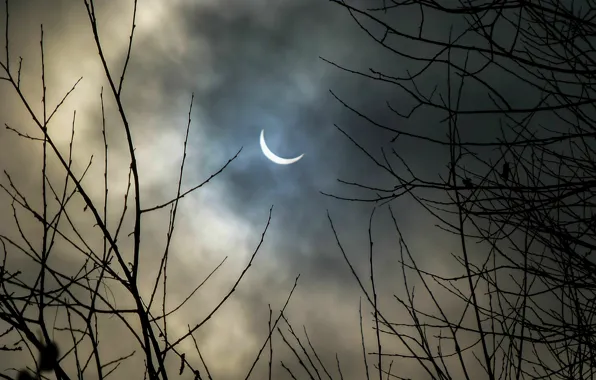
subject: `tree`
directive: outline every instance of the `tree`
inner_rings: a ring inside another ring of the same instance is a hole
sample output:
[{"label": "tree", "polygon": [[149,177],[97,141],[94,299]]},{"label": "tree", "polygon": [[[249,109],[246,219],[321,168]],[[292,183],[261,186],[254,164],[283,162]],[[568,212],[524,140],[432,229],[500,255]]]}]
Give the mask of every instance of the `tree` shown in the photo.
[{"label": "tree", "polygon": [[[95,168],[90,160],[85,167],[74,161],[76,110],[73,115],[69,142],[62,144],[53,128],[59,111],[65,102],[76,93],[80,78],[52,109],[48,101],[45,63],[48,54],[44,47],[44,28],[40,29],[40,60],[42,107],[37,112],[35,102],[23,87],[22,58],[18,62],[12,57],[10,3],[5,0],[5,57],[0,63],[0,81],[25,108],[34,128],[30,134],[24,126],[6,125],[7,130],[32,145],[34,154],[39,153],[41,174],[38,185],[41,190],[34,198],[6,170],[0,186],[14,217],[14,225],[1,231],[2,263],[0,267],[0,319],[4,328],[0,336],[5,344],[0,349],[7,352],[27,350],[36,364],[18,372],[19,379],[39,378],[53,372],[58,379],[91,377],[102,379],[114,373],[126,360],[135,359],[145,365],[138,367],[149,379],[167,379],[183,372],[196,379],[212,378],[194,337],[201,327],[214,316],[235,291],[251,265],[263,241],[271,220],[271,210],[262,234],[250,259],[229,290],[214,308],[182,334],[173,334],[166,321],[191,299],[221,266],[225,259],[189,292],[187,297],[175,305],[167,303],[168,265],[179,206],[185,196],[201,188],[228,167],[239,156],[240,150],[208,178],[187,190],[182,189],[193,100],[190,105],[182,155],[175,196],[163,204],[149,205],[142,200],[142,184],[134,136],[139,132],[131,121],[122,95],[126,90],[125,80],[133,46],[137,5],[135,0],[128,46],[122,70],[118,71],[108,64],[107,52],[101,42],[97,9],[93,0],[83,0],[89,24],[108,87],[100,90],[98,104],[101,108],[102,163],[103,189],[99,192],[84,181]],[[145,261],[143,223],[151,214],[167,212],[168,225],[161,255],[149,296],[143,294],[141,280],[151,268]],[[127,184],[120,190],[110,179],[114,165],[108,150],[109,134],[121,132],[129,154],[123,171],[128,172]],[[113,342],[102,341],[100,330],[114,329],[121,328],[123,342],[132,341],[133,348],[129,355],[114,358]],[[105,98],[114,103],[117,110],[119,129],[106,120]],[[0,373],[1,378],[9,379],[18,377],[15,369],[12,373]],[[270,332],[255,359],[256,363],[270,338]],[[189,343],[197,349],[192,354],[183,347]],[[269,324],[272,332],[282,314]],[[120,197],[124,203],[112,202]],[[10,358],[9,364],[17,366]]]},{"label": "tree", "polygon": [[[517,378],[582,379],[594,377],[595,355],[594,305],[596,276],[594,254],[595,137],[593,76],[596,72],[593,50],[595,27],[593,20],[594,4],[589,1],[389,1],[366,2],[330,0],[349,13],[358,27],[386,54],[367,71],[326,61],[352,75],[395,88],[394,95],[386,104],[392,118],[382,118],[350,104],[332,91],[332,95],[373,133],[390,135],[378,150],[368,149],[340,125],[337,129],[362,152],[363,157],[386,174],[394,184],[341,182],[366,194],[349,197],[326,194],[345,201],[364,202],[388,208],[395,228],[405,294],[394,298],[412,320],[394,320],[388,307],[378,307],[375,283],[372,236],[370,243],[370,280],[368,285],[355,271],[334,227],[339,247],[363,291],[375,327],[373,355],[378,378],[407,378],[403,368],[416,368],[417,375],[435,379]],[[452,259],[461,269],[461,275],[447,276],[419,265],[410,251],[392,205],[406,199],[431,216],[442,230],[456,236],[460,250]],[[437,165],[422,173],[416,161],[422,151],[429,152]],[[417,297],[426,298],[434,311],[414,299],[413,282],[417,282]],[[386,350],[388,341],[398,342],[400,353]],[[423,126],[434,116],[439,123]],[[435,85],[437,77],[445,80]]]}]

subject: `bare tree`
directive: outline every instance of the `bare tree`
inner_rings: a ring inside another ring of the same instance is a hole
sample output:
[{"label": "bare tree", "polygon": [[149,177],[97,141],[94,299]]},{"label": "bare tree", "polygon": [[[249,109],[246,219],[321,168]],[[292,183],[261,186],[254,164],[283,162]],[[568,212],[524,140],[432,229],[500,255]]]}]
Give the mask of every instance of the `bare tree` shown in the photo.
[{"label": "bare tree", "polygon": [[[406,378],[404,367],[425,378],[505,379],[594,379],[596,339],[594,304],[596,297],[594,198],[596,192],[594,86],[595,3],[591,1],[508,0],[500,1],[381,0],[374,2],[331,0],[352,17],[357,26],[387,53],[367,71],[327,61],[354,76],[393,86],[395,95],[385,103],[392,119],[368,113],[332,92],[333,96],[354,114],[354,123],[365,123],[370,134],[389,137],[378,149],[369,149],[342,126],[335,127],[362,152],[362,157],[386,174],[393,183],[358,183],[347,180],[339,181],[364,195],[351,196],[327,195],[344,201],[363,202],[388,209],[395,231],[404,293],[393,299],[410,320],[395,319],[391,308],[378,306],[379,287],[376,283],[372,234],[370,240],[370,270],[368,284],[355,269],[330,216],[329,220],[341,252],[361,287],[371,312],[374,331],[373,348],[362,340],[367,379],[371,365],[378,378]],[[402,200],[418,205],[436,222],[438,229],[458,238],[459,252],[451,257],[462,273],[450,277],[419,265],[410,251],[392,205]],[[421,173],[416,161],[422,151],[433,154],[438,165]],[[433,117],[439,122],[429,126],[419,125]],[[388,341],[401,349],[394,352],[387,349]],[[317,357],[311,350],[296,356]],[[340,370],[328,377],[343,378]]]},{"label": "bare tree", "polygon": [[[407,111],[388,100],[387,108],[400,123],[416,123],[421,112],[438,118],[444,128],[430,129],[427,134],[369,115],[332,94],[373,130],[390,134],[386,145],[378,151],[367,150],[341,126],[336,126],[372,163],[391,177],[392,187],[342,181],[347,186],[365,191],[366,196],[337,198],[387,207],[395,230],[405,294],[394,298],[412,320],[394,320],[389,309],[381,306],[372,236],[373,210],[369,223],[369,285],[360,277],[329,216],[341,252],[362,289],[371,314],[373,348],[365,341],[363,308],[360,328],[366,377],[404,378],[405,364],[412,363],[430,379],[463,378],[545,378],[582,379],[594,377],[594,279],[592,197],[594,185],[593,47],[592,1],[377,1],[377,8],[362,8],[362,2],[333,1],[352,16],[357,25],[396,61],[414,69],[397,74],[376,68],[364,71],[329,62],[347,72],[395,87],[397,95],[409,97],[415,106]],[[142,203],[134,133],[122,95],[135,30],[136,0],[134,6],[129,43],[122,72],[109,68],[101,42],[94,1],[83,0],[108,85],[106,93],[116,105],[129,156],[129,179],[116,224],[107,223],[115,205],[108,203],[108,135],[112,132],[102,117],[104,197],[98,200],[83,182],[92,162],[81,171],[73,163],[75,115],[68,150],[61,149],[48,127],[66,98],[76,91],[76,83],[54,109],[46,101],[43,27],[40,31],[42,110],[38,113],[22,87],[21,66],[10,54],[9,4],[6,0],[6,48],[0,78],[25,107],[37,131],[35,136],[7,124],[9,131],[41,148],[40,199],[32,200],[7,171],[1,187],[11,201],[16,235],[2,232],[3,263],[0,269],[0,319],[7,325],[0,350],[27,350],[37,364],[19,378],[38,377],[49,370],[58,378],[109,377],[124,360],[140,356],[135,353],[115,358],[103,349],[99,327],[109,319],[117,319],[140,350],[148,378],[165,380],[173,374],[192,373],[196,379],[212,377],[199,349],[192,357],[181,348],[228,300],[253,262],[270,220],[249,262],[223,299],[185,334],[172,338],[166,320],[180,309],[166,305],[168,259],[180,200],[222,172],[236,158],[236,154],[206,181],[187,190],[182,189],[186,148],[184,144],[176,195],[158,206]],[[441,229],[458,237],[460,252],[452,258],[461,267],[462,275],[446,277],[423,268],[414,259],[391,205],[404,198],[416,203],[438,221]],[[323,363],[305,330],[303,339],[283,315],[284,305],[276,320],[270,312],[269,332],[247,375],[247,379],[269,343],[269,378],[274,360],[270,336],[275,330],[297,359],[302,375],[280,363],[290,378],[343,378],[341,362]],[[165,245],[150,297],[143,297],[140,292],[142,221],[152,213],[167,211],[169,219]],[[446,153],[432,175],[416,173],[412,159],[399,148],[414,144]],[[52,263],[60,246],[77,253],[81,264],[70,273]],[[81,202],[95,225],[96,236],[83,235],[73,207]],[[111,294],[116,288],[130,295],[126,306],[117,305]],[[40,234],[23,227],[23,211],[38,224]],[[412,29],[402,22],[403,15],[421,17]],[[421,288],[435,312],[418,302]],[[427,89],[428,78],[446,78],[445,82]],[[52,165],[63,172],[60,182],[49,174]],[[454,20],[450,26],[437,26],[436,20]],[[188,301],[211,275],[189,292]],[[104,110],[104,91],[100,91],[99,106]],[[17,376],[17,370],[0,376],[9,379]],[[396,342],[401,352],[387,351]],[[131,231],[132,245],[122,237]],[[20,269],[36,267],[35,275]],[[185,142],[190,133],[190,109]],[[286,330],[277,327],[282,318]]]},{"label": "bare tree", "polygon": [[[168,265],[178,209],[184,197],[201,188],[228,167],[240,155],[239,151],[206,180],[188,189],[182,189],[193,101],[191,99],[176,193],[169,201],[151,206],[142,199],[138,159],[134,141],[135,132],[122,95],[126,88],[125,80],[133,46],[137,8],[136,0],[131,17],[130,35],[122,71],[118,73],[107,64],[107,53],[101,42],[95,3],[91,0],[83,1],[99,58],[109,88],[98,88],[102,119],[101,132],[103,139],[103,196],[98,197],[84,181],[91,167],[91,159],[82,171],[79,162],[73,162],[77,111],[73,112],[70,140],[66,150],[58,143],[54,132],[55,116],[66,100],[75,94],[80,78],[52,109],[46,98],[46,75],[43,25],[40,29],[40,66],[43,109],[38,113],[33,101],[23,88],[23,82],[31,78],[21,76],[22,62],[11,55],[11,33],[10,2],[5,0],[5,56],[0,63],[0,83],[8,88],[25,108],[36,130],[35,134],[26,133],[21,127],[6,126],[17,138],[24,139],[40,150],[41,176],[39,198],[32,199],[6,169],[0,187],[8,198],[15,222],[1,231],[2,262],[0,266],[0,319],[8,329],[0,331],[4,351],[27,350],[36,363],[27,370],[10,361],[13,371],[2,367],[1,378],[39,378],[52,371],[58,379],[89,378],[103,379],[113,374],[126,359],[135,358],[144,363],[135,377],[145,376],[151,379],[167,379],[184,373],[196,379],[213,378],[195,340],[196,333],[212,318],[235,291],[255,259],[271,221],[271,209],[262,234],[250,259],[227,293],[202,320],[189,322],[188,332],[174,336],[166,322],[186,304],[223,264],[225,259],[191,289],[185,299],[177,305],[166,303],[168,287]],[[143,273],[143,222],[150,214],[167,211],[168,226],[156,277],[149,297],[142,295],[140,279]],[[118,161],[128,172],[128,182],[119,204],[109,203],[108,191],[115,189],[110,182],[108,168],[113,167],[108,148],[109,133],[124,133],[129,162]],[[116,357],[110,349],[114,342],[104,341],[100,332],[107,322],[119,324],[128,335],[122,338],[137,347],[128,354]],[[105,97],[116,104],[120,126],[106,122]],[[63,251],[73,252],[75,266],[60,264]],[[197,352],[186,353],[182,343],[191,342]],[[85,217],[90,218],[94,227],[90,230],[83,227]],[[282,314],[270,324],[270,332],[274,329]],[[114,293],[127,295],[127,299],[114,299]],[[108,215],[119,214],[115,224]],[[38,223],[36,227],[24,226],[32,221]],[[295,287],[296,282],[288,295],[288,302]],[[265,338],[265,346],[272,333]]]}]

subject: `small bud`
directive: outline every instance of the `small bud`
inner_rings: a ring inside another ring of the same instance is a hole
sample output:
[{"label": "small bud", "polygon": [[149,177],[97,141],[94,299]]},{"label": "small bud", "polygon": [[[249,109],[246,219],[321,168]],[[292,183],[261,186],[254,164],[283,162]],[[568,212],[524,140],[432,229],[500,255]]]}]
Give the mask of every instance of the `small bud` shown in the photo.
[{"label": "small bud", "polygon": [[40,371],[51,371],[57,363],[58,357],[58,349],[56,345],[52,342],[43,347],[40,353],[39,366]]},{"label": "small bud", "polygon": [[29,373],[29,371],[25,370],[20,370],[18,374],[16,380],[35,380],[34,376]]},{"label": "small bud", "polygon": [[185,353],[182,353],[180,357],[181,358],[181,362],[179,371],[179,375],[182,375],[184,371],[185,367]]}]

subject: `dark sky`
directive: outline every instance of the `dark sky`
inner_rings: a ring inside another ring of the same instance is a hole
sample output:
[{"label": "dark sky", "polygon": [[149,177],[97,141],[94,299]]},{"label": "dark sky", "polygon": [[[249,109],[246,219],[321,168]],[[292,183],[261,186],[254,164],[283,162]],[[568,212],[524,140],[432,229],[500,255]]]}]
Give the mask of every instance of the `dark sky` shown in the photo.
[{"label": "dark sky", "polygon": [[[391,180],[334,127],[335,123],[376,154],[389,146],[394,134],[371,127],[336,101],[329,90],[386,125],[444,139],[446,130],[437,113],[425,112],[407,120],[396,118],[386,106],[386,101],[405,112],[415,103],[393,86],[356,77],[324,62],[319,56],[359,71],[374,67],[399,76],[417,66],[376,46],[342,8],[327,1],[253,0],[168,1],[139,0],[137,28],[123,93],[139,160],[144,205],[155,205],[174,196],[191,94],[195,93],[184,183],[184,189],[201,182],[243,147],[239,158],[205,187],[182,200],[169,272],[171,304],[179,302],[226,255],[228,263],[190,305],[171,319],[171,335],[180,336],[222,297],[256,246],[273,204],[273,220],[260,253],[239,291],[201,333],[201,347],[217,378],[232,379],[246,372],[266,334],[269,303],[275,311],[281,307],[298,273],[302,276],[287,313],[299,331],[305,324],[326,361],[333,362],[336,352],[343,364],[345,379],[363,378],[357,308],[361,293],[336,244],[325,213],[329,210],[343,243],[359,271],[367,276],[369,204],[357,204],[324,197],[320,191],[347,196],[366,194],[338,183],[336,178],[378,186],[394,186]],[[18,56],[23,56],[22,84],[36,112],[40,112],[39,24],[44,23],[48,101],[53,106],[80,76],[83,80],[50,125],[51,134],[66,152],[73,112],[76,108],[75,167],[81,173],[93,153],[95,162],[84,183],[95,197],[101,197],[103,183],[100,90],[104,86],[110,153],[112,216],[116,221],[128,173],[128,152],[122,128],[99,61],[82,1],[10,1],[10,62],[14,70]],[[406,197],[392,205],[412,251],[423,267],[450,274],[450,254],[456,247],[454,238],[434,227],[430,217]],[[0,133],[0,162],[26,194],[39,195],[40,146],[2,129]],[[120,75],[131,23],[131,0],[97,4],[101,39],[115,77]],[[397,272],[397,235],[384,208],[375,221],[375,242],[382,299],[392,309],[391,294],[404,291]],[[144,291],[150,291],[166,233],[168,216],[167,209],[145,219],[143,234]],[[392,145],[403,154],[418,172],[431,177],[446,172],[447,152],[426,143],[410,140]],[[38,133],[9,83],[0,83],[0,120],[24,132]],[[259,133],[264,128],[270,148],[284,158],[305,154],[299,162],[285,166],[266,160],[259,147]],[[488,136],[497,126],[487,118],[462,119],[468,137]],[[15,232],[9,199],[2,193],[0,204],[2,230]],[[429,33],[444,37],[453,21],[429,15]],[[72,209],[84,232],[98,235],[80,203]],[[426,89],[443,82],[446,73],[432,70],[418,82]],[[415,11],[399,15],[393,21],[409,31],[417,27]],[[78,260],[75,254],[65,251],[56,257],[56,265],[67,267]],[[280,340],[278,359],[299,368]],[[500,88],[516,99],[521,89],[503,79]],[[427,47],[404,41],[402,50],[421,53]],[[138,379],[134,359],[120,370]],[[488,101],[471,91],[467,106]],[[104,330],[106,342],[118,338],[118,328]],[[50,169],[55,178],[62,178],[63,172],[56,163]],[[11,367],[27,355],[9,354]],[[386,348],[400,348],[396,341],[387,341]],[[129,219],[124,236],[133,230]]]}]

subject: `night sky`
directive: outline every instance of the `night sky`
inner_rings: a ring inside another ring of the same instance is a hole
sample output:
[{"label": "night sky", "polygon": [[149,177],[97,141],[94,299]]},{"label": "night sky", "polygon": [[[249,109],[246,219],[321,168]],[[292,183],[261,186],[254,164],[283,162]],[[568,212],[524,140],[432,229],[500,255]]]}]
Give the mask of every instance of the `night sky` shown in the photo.
[{"label": "night sky", "polygon": [[[242,147],[242,151],[223,173],[181,201],[168,270],[168,305],[176,305],[227,255],[225,266],[169,321],[170,335],[179,336],[205,316],[227,292],[257,246],[272,206],[272,220],[259,254],[236,293],[199,333],[201,349],[216,379],[235,379],[245,374],[267,334],[268,304],[278,313],[299,273],[298,285],[286,313],[297,332],[305,326],[322,359],[334,367],[337,353],[346,379],[363,379],[358,310],[361,292],[338,247],[327,217],[329,213],[348,256],[364,279],[368,279],[368,223],[373,204],[344,201],[325,196],[321,192],[348,197],[373,197],[373,193],[340,183],[337,179],[391,189],[396,183],[340,132],[339,127],[380,158],[381,148],[398,150],[419,174],[431,179],[447,173],[448,150],[416,139],[401,139],[392,144],[393,132],[376,128],[343,106],[336,97],[388,127],[444,139],[447,132],[442,113],[425,110],[409,119],[397,118],[387,104],[406,113],[415,103],[406,93],[393,86],[347,73],[320,58],[366,73],[371,68],[398,76],[420,65],[379,47],[361,30],[344,8],[328,1],[306,0],[141,0],[139,6],[133,48],[124,83],[123,97],[138,155],[143,205],[151,207],[174,197],[192,93],[194,94],[183,190],[200,183],[224,165]],[[67,153],[73,115],[75,109],[74,170],[81,174],[93,154],[93,165],[82,183],[98,201],[103,197],[103,147],[100,94],[103,85],[110,164],[110,224],[115,228],[123,202],[129,161],[125,135],[94,44],[83,1],[73,0],[51,1],[10,1],[10,56],[13,69],[23,57],[21,84],[36,112],[41,112],[40,52],[40,23],[44,28],[47,99],[52,108],[79,77],[84,78],[50,123],[50,134]],[[407,196],[390,204],[411,251],[421,267],[446,275],[460,273],[450,254],[457,250],[457,238],[435,227],[433,218]],[[404,291],[398,261],[398,237],[386,207],[376,210],[373,234],[380,301],[396,321],[407,316],[391,296]],[[0,163],[15,183],[39,205],[41,146],[3,128],[0,132]],[[101,41],[115,77],[119,79],[130,33],[132,1],[97,2]],[[145,217],[142,234],[142,292],[151,292],[166,236],[168,208]],[[24,133],[40,135],[14,91],[7,82],[0,82],[0,121]],[[474,116],[460,120],[465,138],[489,139],[500,127],[488,117]],[[135,344],[122,341],[122,327],[111,319],[101,333],[106,350],[125,353]],[[100,234],[80,199],[73,201],[71,215],[94,244],[101,244]],[[533,94],[504,76],[497,84],[513,103],[524,104]],[[258,145],[261,129],[271,150],[282,157],[305,156],[293,165],[277,165],[265,158]],[[428,34],[447,37],[451,25],[456,32],[461,23],[428,15]],[[3,192],[0,196],[0,223],[3,233],[15,234],[10,200]],[[433,69],[417,80],[422,90],[444,86],[445,70]],[[0,370],[31,362],[27,353],[0,353]],[[80,260],[76,253],[66,248],[53,256],[53,264],[67,270]],[[487,106],[491,101],[472,86],[467,90],[463,107]],[[415,30],[418,26],[416,8],[392,18],[404,30]],[[281,359],[299,373],[299,366],[278,337],[274,339],[277,364]],[[120,367],[117,378],[139,378],[140,355]],[[65,173],[51,154],[50,175],[60,184]],[[427,47],[403,40],[399,49],[422,55]],[[124,222],[121,244],[131,247],[132,219]],[[365,315],[366,340],[373,342],[370,313]],[[24,227],[34,236],[40,232],[31,219],[24,218]],[[253,378],[265,378],[267,360],[263,358]],[[403,376],[420,376],[419,369],[401,368]],[[396,339],[383,343],[388,351],[401,347]],[[112,294],[123,303],[129,302],[115,286]],[[10,258],[27,273],[26,263],[16,256]],[[4,30],[5,4],[1,4],[0,30]],[[274,379],[288,375],[278,368]]]}]

